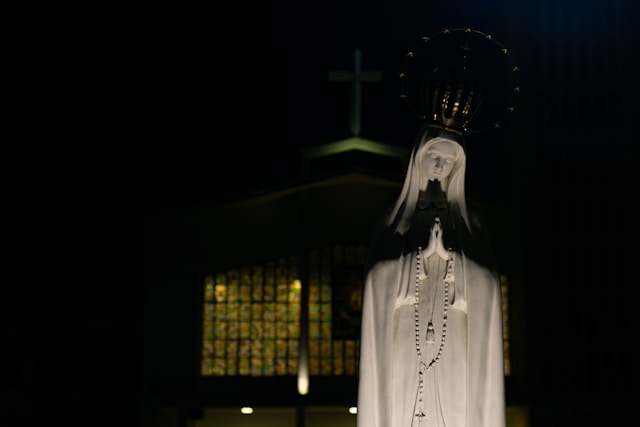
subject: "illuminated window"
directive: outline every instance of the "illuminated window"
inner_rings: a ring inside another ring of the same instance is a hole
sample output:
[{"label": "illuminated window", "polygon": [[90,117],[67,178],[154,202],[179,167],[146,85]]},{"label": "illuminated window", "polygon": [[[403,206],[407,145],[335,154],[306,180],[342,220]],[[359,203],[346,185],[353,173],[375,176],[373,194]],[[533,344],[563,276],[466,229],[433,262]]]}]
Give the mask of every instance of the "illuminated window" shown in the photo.
[{"label": "illuminated window", "polygon": [[[259,266],[245,267],[205,277],[204,285],[203,332],[201,371],[202,376],[268,376],[297,374],[300,329],[301,283],[299,279],[297,257],[291,257]],[[309,304],[309,359],[311,375],[355,375],[357,371],[361,285],[361,279],[365,249],[364,245],[337,246],[314,251],[310,255]]]},{"label": "illuminated window", "polygon": [[[297,374],[300,330],[301,286],[296,256],[257,266],[245,267],[205,277],[204,289],[201,376],[277,376]],[[314,376],[357,375],[358,370],[363,268],[366,248],[363,244],[334,246],[312,251],[309,256],[309,373]],[[501,274],[502,309],[505,376],[511,375],[509,337],[509,310],[507,277]]]},{"label": "illuminated window", "polygon": [[502,314],[503,336],[503,345],[504,367],[504,372],[505,376],[511,376],[511,370],[510,348],[509,335],[509,312],[508,289],[508,281],[506,275],[500,275],[500,280],[502,299]]},{"label": "illuminated window", "polygon": [[295,375],[297,371],[301,285],[298,279],[298,262],[294,256],[261,266],[247,267],[205,277],[203,316],[203,340],[201,370],[202,376],[254,376]]},{"label": "illuminated window", "polygon": [[312,252],[310,257],[309,300],[309,363],[310,375],[356,375],[358,366],[362,286],[362,282],[366,245],[340,245]]}]

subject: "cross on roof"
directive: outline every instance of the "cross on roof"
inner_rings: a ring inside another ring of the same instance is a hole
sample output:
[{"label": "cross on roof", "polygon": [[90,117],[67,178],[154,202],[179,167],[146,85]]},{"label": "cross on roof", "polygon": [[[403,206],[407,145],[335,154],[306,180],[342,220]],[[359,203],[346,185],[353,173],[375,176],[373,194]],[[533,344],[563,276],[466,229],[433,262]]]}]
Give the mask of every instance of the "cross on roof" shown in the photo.
[{"label": "cross on roof", "polygon": [[330,71],[328,76],[330,81],[335,82],[352,82],[352,88],[351,112],[350,123],[351,131],[354,137],[359,137],[361,126],[361,83],[366,82],[382,82],[382,71],[363,71],[361,68],[361,51],[358,49],[354,49],[354,58],[353,71]]}]

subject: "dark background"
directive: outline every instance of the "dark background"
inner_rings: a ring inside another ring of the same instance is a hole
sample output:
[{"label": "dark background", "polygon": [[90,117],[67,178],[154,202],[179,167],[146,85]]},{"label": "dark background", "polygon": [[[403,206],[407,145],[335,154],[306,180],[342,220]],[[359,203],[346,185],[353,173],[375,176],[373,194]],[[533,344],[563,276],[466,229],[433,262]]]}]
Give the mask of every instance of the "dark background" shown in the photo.
[{"label": "dark background", "polygon": [[521,66],[521,93],[517,113],[505,123],[505,129],[468,138],[468,196],[512,208],[514,232],[522,236],[517,267],[526,273],[527,332],[530,386],[526,399],[536,410],[538,424],[623,420],[636,398],[637,365],[630,349],[635,340],[637,226],[636,145],[638,50],[637,2],[630,0],[459,1],[435,2],[402,0],[303,2],[262,2],[250,0],[205,8],[117,5],[32,7],[12,14],[5,65],[7,101],[3,150],[5,274],[1,315],[8,321],[142,322],[144,318],[145,224],[147,217],[217,204],[299,181],[301,149],[349,137],[349,94],[347,85],[328,82],[327,72],[351,68],[354,47],[362,50],[363,69],[383,71],[383,82],[364,84],[362,138],[410,148],[419,124],[399,98],[397,73],[403,66],[406,52],[424,35],[446,28],[470,27],[491,34],[511,50],[515,62]]},{"label": "dark background", "polygon": [[[470,27],[493,35],[508,45],[501,2],[464,1],[449,5],[407,1],[298,3],[243,1],[205,11],[186,7],[94,6],[84,8],[44,7],[18,13],[10,47],[15,59],[10,63],[12,104],[8,121],[14,130],[7,147],[7,178],[9,234],[16,237],[14,253],[44,280],[38,287],[38,309],[33,312],[33,283],[15,290],[19,295],[6,309],[17,317],[142,319],[143,224],[146,215],[218,203],[269,188],[291,184],[300,179],[301,149],[349,137],[350,85],[328,81],[329,70],[352,70],[354,48],[362,51],[362,69],[383,72],[382,83],[363,83],[362,138],[410,148],[420,123],[401,100],[398,73],[405,66],[405,53],[418,45],[421,36],[449,28]],[[505,180],[499,180],[487,194],[504,198]],[[488,143],[487,152],[495,161],[505,154]],[[76,302],[79,295],[89,296],[94,302],[90,308]],[[52,278],[63,286],[50,286]],[[517,16],[526,26],[527,16]]]}]

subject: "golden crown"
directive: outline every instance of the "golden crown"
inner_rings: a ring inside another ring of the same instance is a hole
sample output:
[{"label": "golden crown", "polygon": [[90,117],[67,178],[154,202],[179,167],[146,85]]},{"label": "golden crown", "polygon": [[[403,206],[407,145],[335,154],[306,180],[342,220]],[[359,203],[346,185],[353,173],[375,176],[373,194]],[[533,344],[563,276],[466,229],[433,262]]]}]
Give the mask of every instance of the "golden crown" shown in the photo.
[{"label": "golden crown", "polygon": [[439,126],[459,133],[468,132],[476,132],[499,127],[503,119],[515,110],[515,102],[520,90],[517,80],[519,68],[512,64],[508,50],[498,43],[493,36],[469,28],[445,29],[431,36],[423,37],[418,47],[408,52],[405,68],[399,75],[402,83],[401,97],[418,117],[435,126]]},{"label": "golden crown", "polygon": [[468,70],[459,70],[447,65],[447,67],[437,67],[424,81],[420,95],[421,110],[426,115],[422,117],[435,124],[439,124],[448,129],[456,131],[467,129],[472,120],[478,115],[482,107],[485,89],[482,85],[480,79]]}]

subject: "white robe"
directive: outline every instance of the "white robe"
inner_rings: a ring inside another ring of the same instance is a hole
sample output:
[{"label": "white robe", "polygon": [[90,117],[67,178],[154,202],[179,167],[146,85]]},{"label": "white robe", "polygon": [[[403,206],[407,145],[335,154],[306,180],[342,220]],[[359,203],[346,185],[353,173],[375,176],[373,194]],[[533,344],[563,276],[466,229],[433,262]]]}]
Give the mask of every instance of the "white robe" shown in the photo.
[{"label": "white robe", "polygon": [[[425,416],[420,424],[414,408],[418,398],[418,368],[413,303],[415,299],[416,267],[417,236],[421,231],[419,222],[415,223],[419,195],[427,186],[420,168],[420,160],[431,144],[444,139],[463,147],[463,137],[426,125],[417,138],[400,194],[376,232],[370,249],[373,256],[367,268],[363,296],[360,352],[357,427],[506,427],[501,292],[488,237],[476,212],[468,209],[464,192],[466,157],[462,148],[446,180],[445,193],[450,210],[443,225],[445,231],[437,235],[455,243],[455,277],[448,314],[446,343],[440,360],[424,377],[423,401]],[[431,359],[428,346],[423,340],[425,324],[420,311],[422,360],[428,364]],[[433,317],[437,332],[433,351],[437,351],[441,337],[441,313],[436,312]]]},{"label": "white robe", "polygon": [[[499,283],[495,274],[461,254],[456,254],[454,292],[448,314],[446,343],[441,359],[426,375],[424,381],[424,403],[426,416],[420,424],[414,415],[418,389],[418,376],[413,305],[416,270],[416,254],[414,250],[395,259],[379,261],[367,274],[364,288],[360,354],[357,427],[408,427],[420,425],[424,427],[440,426],[453,427],[505,427],[504,377],[501,297]],[[441,329],[437,327],[434,351],[439,347]],[[441,321],[441,313],[436,310],[433,321]],[[425,350],[423,359],[429,357],[426,344],[422,340]]]}]

